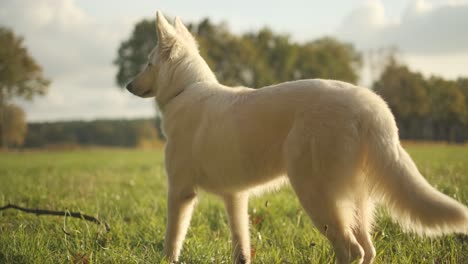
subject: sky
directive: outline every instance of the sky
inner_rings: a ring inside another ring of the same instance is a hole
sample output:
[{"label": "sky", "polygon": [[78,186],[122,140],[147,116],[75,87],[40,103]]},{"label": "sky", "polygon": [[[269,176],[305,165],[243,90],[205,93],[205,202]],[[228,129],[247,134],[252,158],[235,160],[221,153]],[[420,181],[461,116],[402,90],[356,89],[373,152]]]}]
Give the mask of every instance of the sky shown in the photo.
[{"label": "sky", "polygon": [[[25,110],[28,121],[46,121],[83,119],[153,117],[155,112],[153,100],[137,98],[126,91],[117,87],[115,80],[117,69],[111,62],[116,58],[119,44],[130,36],[134,24],[144,18],[153,18],[157,9],[169,16],[179,16],[184,22],[197,22],[206,17],[216,22],[226,22],[231,30],[236,33],[252,31],[268,26],[276,32],[289,34],[294,41],[304,42],[325,36],[331,36],[351,43],[364,54],[383,47],[397,46],[404,61],[410,68],[427,76],[435,74],[450,79],[468,75],[468,0],[333,0],[324,1],[308,0],[266,1],[239,0],[235,1],[205,0],[192,1],[172,0],[158,1],[154,0],[0,0],[0,25],[11,28],[16,33],[24,37],[24,42],[31,54],[43,67],[45,76],[51,79],[52,83],[46,96],[36,98],[31,102],[17,101]],[[365,74],[361,83],[367,85]]]}]

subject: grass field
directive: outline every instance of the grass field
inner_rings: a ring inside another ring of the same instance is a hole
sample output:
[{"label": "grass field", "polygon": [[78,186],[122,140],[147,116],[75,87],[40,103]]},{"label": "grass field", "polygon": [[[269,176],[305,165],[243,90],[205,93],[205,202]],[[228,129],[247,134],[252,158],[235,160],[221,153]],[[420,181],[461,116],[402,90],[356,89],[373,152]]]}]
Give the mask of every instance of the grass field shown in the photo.
[{"label": "grass field", "polygon": [[[126,150],[84,150],[68,152],[0,153],[0,205],[12,203],[27,207],[61,210],[80,211],[97,216],[111,225],[111,231],[106,233],[105,228],[83,220],[53,216],[36,216],[9,209],[0,213],[0,263],[161,263],[166,211],[166,179],[164,174],[162,151]],[[332,263],[334,258],[327,241],[321,237],[301,208],[291,189],[287,187],[279,192],[253,198],[250,204],[253,263]],[[378,255],[375,263],[468,263],[468,236],[449,236],[442,238],[421,238],[403,233],[399,227],[391,222],[384,212],[380,210],[376,229],[373,236]],[[230,241],[227,221],[221,201],[214,196],[202,193],[182,252],[181,263],[230,263]],[[461,147],[438,145],[411,145],[406,146],[422,172],[438,189],[468,205],[468,147]]]}]

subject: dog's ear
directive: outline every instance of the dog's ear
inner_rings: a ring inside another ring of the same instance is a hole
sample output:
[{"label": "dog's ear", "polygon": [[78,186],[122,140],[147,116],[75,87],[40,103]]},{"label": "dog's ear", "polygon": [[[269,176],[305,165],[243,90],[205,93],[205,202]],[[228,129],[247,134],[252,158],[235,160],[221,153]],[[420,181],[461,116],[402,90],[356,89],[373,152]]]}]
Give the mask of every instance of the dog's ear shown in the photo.
[{"label": "dog's ear", "polygon": [[174,28],[169,23],[164,16],[161,11],[157,11],[156,16],[156,29],[158,36],[159,46],[160,50],[166,52],[166,51],[170,51],[174,45],[177,39],[177,34]]},{"label": "dog's ear", "polygon": [[174,24],[176,32],[185,40],[188,45],[196,50],[198,50],[198,45],[195,39],[191,33],[188,29],[183,23],[180,19],[179,17],[176,17],[174,21]]}]

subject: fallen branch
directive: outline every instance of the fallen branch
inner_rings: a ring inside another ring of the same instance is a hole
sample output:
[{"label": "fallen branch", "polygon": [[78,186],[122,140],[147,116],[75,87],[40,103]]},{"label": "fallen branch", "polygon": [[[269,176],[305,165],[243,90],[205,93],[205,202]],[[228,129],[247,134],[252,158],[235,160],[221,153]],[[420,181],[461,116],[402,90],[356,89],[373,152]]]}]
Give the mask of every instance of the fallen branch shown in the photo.
[{"label": "fallen branch", "polygon": [[67,217],[68,216],[72,217],[86,220],[95,223],[99,225],[103,224],[105,226],[106,230],[106,231],[110,231],[110,227],[107,223],[103,222],[92,216],[87,215],[80,212],[60,211],[51,210],[37,209],[26,208],[22,207],[12,204],[7,204],[6,206],[0,207],[0,211],[8,209],[16,209],[27,213],[31,213],[37,215],[37,216],[42,215],[48,215],[63,216]]}]

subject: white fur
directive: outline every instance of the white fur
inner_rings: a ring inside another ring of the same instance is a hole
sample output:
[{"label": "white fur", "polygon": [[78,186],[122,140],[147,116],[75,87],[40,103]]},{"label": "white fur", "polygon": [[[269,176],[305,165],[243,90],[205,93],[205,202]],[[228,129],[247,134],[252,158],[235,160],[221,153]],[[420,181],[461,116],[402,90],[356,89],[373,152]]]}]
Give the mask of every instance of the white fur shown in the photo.
[{"label": "white fur", "polygon": [[395,217],[406,228],[420,233],[436,235],[454,232],[466,233],[468,229],[468,210],[461,204],[439,192],[427,183],[399,142],[397,128],[393,117],[385,102],[370,90],[339,81],[313,79],[289,82],[258,89],[225,87],[217,81],[213,73],[199,54],[195,40],[177,18],[174,29],[159,12],[157,16],[158,45],[151,54],[150,65],[132,81],[128,88],[133,93],[140,96],[155,96],[164,116],[164,130],[168,139],[165,152],[166,167],[169,185],[168,198],[168,216],[165,251],[169,261],[177,261],[189,223],[197,190],[202,189],[219,195],[224,198],[232,232],[233,260],[237,263],[250,263],[250,249],[247,208],[249,194],[266,186],[271,187],[287,178],[314,224],[330,241],[335,251],[337,263],[349,263],[355,259],[359,263],[371,263],[375,255],[370,234],[373,222],[373,202],[384,201]]}]

